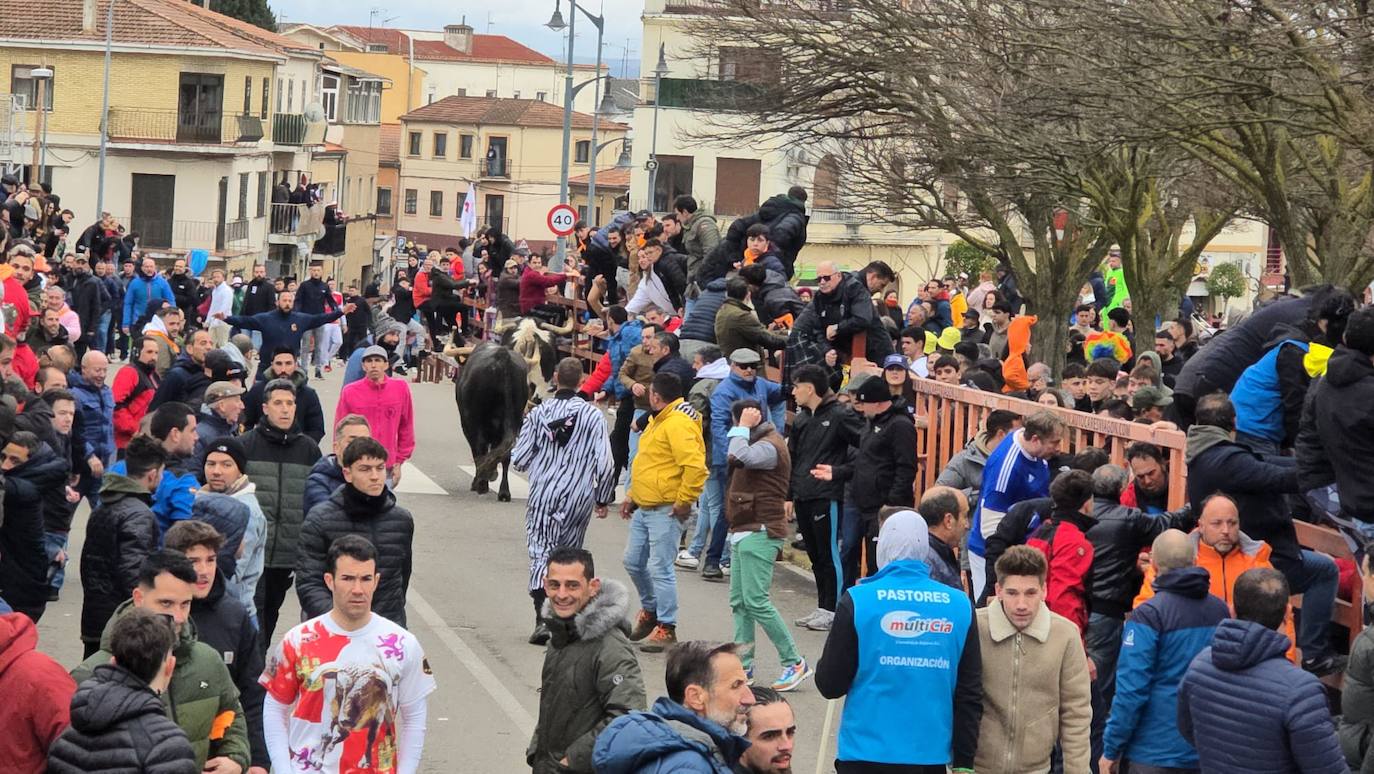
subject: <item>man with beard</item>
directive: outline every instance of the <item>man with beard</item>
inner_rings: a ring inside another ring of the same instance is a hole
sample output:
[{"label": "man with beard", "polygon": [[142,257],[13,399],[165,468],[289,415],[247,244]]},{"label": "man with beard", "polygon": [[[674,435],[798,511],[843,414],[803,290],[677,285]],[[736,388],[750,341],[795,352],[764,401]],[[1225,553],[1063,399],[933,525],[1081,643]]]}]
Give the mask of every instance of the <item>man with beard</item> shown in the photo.
[{"label": "man with beard", "polygon": [[227,554],[222,550],[220,557],[220,567],[226,578],[226,590],[241,602],[257,627],[255,591],[263,569],[267,522],[256,495],[256,487],[246,474],[247,460],[243,445],[235,438],[220,438],[206,450],[203,461],[205,486],[197,496],[204,497],[207,493],[227,495],[244,504],[248,510],[248,519],[241,529],[241,538],[236,550]]},{"label": "man with beard", "polygon": [[[303,337],[306,333],[335,320],[354,310],[352,304],[347,304],[328,312],[313,314],[293,310],[296,294],[292,291],[277,292],[275,309],[254,315],[232,315],[222,318],[231,325],[248,330],[260,331],[262,340],[259,352],[275,352],[284,347],[292,353],[300,352]],[[259,377],[268,369],[269,361],[265,358],[260,360],[258,373]]]},{"label": "man with beard", "polygon": [[80,335],[73,343],[78,357],[84,355],[87,350],[97,346],[103,305],[101,299],[102,289],[101,282],[93,276],[88,262],[85,256],[79,256],[75,259],[70,290],[72,304],[78,320]]},{"label": "man with beard", "polygon": [[[267,278],[267,271],[265,265],[258,264],[253,267],[252,278],[247,284],[244,294],[242,304],[237,314],[244,316],[251,316],[272,310],[275,305],[275,291],[272,281]],[[253,329],[250,333],[255,349],[261,350],[262,340],[262,333]]]},{"label": "man with beard", "polygon": [[795,716],[789,704],[781,694],[771,688],[756,686],[751,688],[755,701],[749,711],[747,740],[751,743],[740,760],[744,774],[791,774],[796,725]]},{"label": "man with beard", "polygon": [[[315,262],[309,268],[309,278],[300,284],[295,295],[294,306],[298,312],[308,315],[317,316],[340,308],[328,286],[323,279],[323,265]],[[309,362],[314,362],[315,378],[322,378],[322,368],[327,359],[322,326],[337,319],[337,315],[318,324],[306,327],[301,350],[302,368],[308,368]],[[351,313],[353,309],[351,303],[345,313]]]},{"label": "man with beard", "polygon": [[266,377],[258,380],[244,397],[245,407],[242,418],[243,427],[250,429],[257,425],[263,414],[265,384],[274,379],[285,379],[293,385],[296,395],[295,421],[291,429],[303,433],[317,443],[325,436],[324,416],[318,393],[307,384],[306,374],[299,365],[294,351],[281,346],[265,359],[269,369]]},{"label": "man with beard", "polygon": [[53,346],[70,344],[66,328],[61,324],[60,314],[57,310],[44,309],[29,331],[26,340],[36,357],[40,358]]},{"label": "man with beard", "polygon": [[197,317],[197,306],[199,302],[199,282],[188,273],[186,259],[177,259],[174,263],[172,272],[167,282],[172,291],[174,303],[185,314],[187,321],[195,321]]},{"label": "man with beard", "polygon": [[749,743],[744,737],[749,711],[755,700],[734,643],[715,644],[703,641],[686,641],[669,650],[665,677],[667,696],[658,698],[650,712],[633,712],[610,723],[596,739],[592,762],[597,771],[656,771],[710,774],[733,770]]},{"label": "man with beard", "polygon": [[140,335],[134,339],[133,348],[136,353],[136,359],[117,372],[113,385],[115,444],[118,456],[122,457],[123,450],[139,428],[140,423],[147,412],[160,381],[156,371],[156,365],[159,348],[158,343],[153,337]]},{"label": "man with beard", "polygon": [[205,356],[214,347],[211,333],[203,328],[187,334],[184,350],[164,375],[150,406],[154,410],[167,402],[182,402],[196,407],[202,400],[204,393],[210,382],[205,370]]}]

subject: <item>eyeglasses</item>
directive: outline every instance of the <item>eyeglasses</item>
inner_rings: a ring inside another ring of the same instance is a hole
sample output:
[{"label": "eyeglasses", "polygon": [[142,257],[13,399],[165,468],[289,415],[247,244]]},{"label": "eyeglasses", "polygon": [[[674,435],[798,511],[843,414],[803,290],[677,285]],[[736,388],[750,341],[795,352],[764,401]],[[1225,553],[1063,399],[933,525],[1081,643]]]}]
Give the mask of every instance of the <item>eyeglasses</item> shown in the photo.
[{"label": "eyeglasses", "polygon": [[837,273],[831,273],[833,274],[819,275],[816,276],[816,280],[821,283],[829,282],[832,279],[839,275]]},{"label": "eyeglasses", "polygon": [[747,370],[752,371],[757,370],[757,364],[742,364],[736,363],[735,366],[743,370]]}]

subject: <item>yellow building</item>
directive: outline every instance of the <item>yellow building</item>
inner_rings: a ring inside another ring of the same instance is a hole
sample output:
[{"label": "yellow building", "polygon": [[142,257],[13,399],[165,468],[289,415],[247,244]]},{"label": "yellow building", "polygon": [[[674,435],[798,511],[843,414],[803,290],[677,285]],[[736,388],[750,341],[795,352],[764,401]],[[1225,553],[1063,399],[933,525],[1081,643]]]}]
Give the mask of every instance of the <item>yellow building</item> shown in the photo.
[{"label": "yellow building", "polygon": [[[305,119],[306,79],[311,81],[322,55],[292,40],[179,0],[141,0],[116,5],[109,88],[109,129],[103,207],[141,237],[141,244],[149,253],[174,256],[195,248],[209,249],[236,269],[261,256],[266,242],[268,206],[274,171],[306,168],[310,123]],[[102,0],[52,0],[40,13],[14,0],[0,2],[7,22],[0,37],[0,67],[11,74],[9,95],[0,95],[0,104],[20,103],[24,109],[16,117],[10,162],[29,163],[35,137],[37,84],[29,75],[41,65],[54,71],[46,90],[44,175],[83,227],[96,220],[106,3]],[[287,82],[298,106],[283,110],[280,91]]]},{"label": "yellow building", "polygon": [[[399,143],[401,197],[397,231],[433,249],[455,244],[461,232],[459,219],[470,181],[476,185],[478,227],[497,226],[515,240],[525,239],[534,251],[554,246],[554,236],[547,227],[546,216],[559,199],[563,110],[544,101],[456,96],[443,99],[402,116]],[[574,176],[584,171],[590,160],[591,114],[572,114],[572,143],[580,162],[571,169]],[[624,137],[630,127],[605,120],[599,124],[598,144]],[[612,180],[604,189],[598,180],[598,197],[603,214],[612,211],[617,193]],[[620,149],[615,142],[598,154],[599,169],[611,173]]]}]

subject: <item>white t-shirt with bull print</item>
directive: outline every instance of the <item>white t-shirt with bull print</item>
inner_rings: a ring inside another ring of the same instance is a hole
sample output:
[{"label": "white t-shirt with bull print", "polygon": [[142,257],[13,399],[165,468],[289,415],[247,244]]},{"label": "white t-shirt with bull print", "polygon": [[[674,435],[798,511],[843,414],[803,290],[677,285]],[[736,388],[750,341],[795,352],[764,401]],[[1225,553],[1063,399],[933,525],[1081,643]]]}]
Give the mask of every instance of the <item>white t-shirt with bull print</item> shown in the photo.
[{"label": "white t-shirt with bull print", "polygon": [[417,638],[399,625],[374,613],[369,624],[355,631],[344,631],[327,613],[292,628],[270,654],[260,683],[275,701],[292,707],[288,732],[291,772],[299,774],[346,771],[361,774],[389,774],[395,771],[398,745],[396,725],[400,707],[425,697],[437,687]]}]

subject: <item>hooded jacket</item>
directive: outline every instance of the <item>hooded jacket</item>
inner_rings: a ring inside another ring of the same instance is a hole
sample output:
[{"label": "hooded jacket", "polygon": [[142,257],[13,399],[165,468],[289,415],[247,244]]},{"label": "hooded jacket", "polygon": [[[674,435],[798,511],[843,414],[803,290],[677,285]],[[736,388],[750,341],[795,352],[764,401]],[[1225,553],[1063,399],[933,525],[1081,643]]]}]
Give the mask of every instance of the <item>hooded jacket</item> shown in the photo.
[{"label": "hooded jacket", "polygon": [[797,293],[787,282],[783,274],[770,268],[766,271],[764,283],[756,290],[751,292],[757,315],[765,326],[779,320],[786,321],[789,327],[796,321],[805,305]]},{"label": "hooded jacket", "polygon": [[833,477],[849,482],[854,503],[863,514],[875,513],[884,506],[911,506],[915,504],[914,485],[917,468],[916,451],[916,430],[910,417],[902,406],[894,403],[888,410],[868,420],[857,445],[857,454],[853,462],[833,469]]},{"label": "hooded jacket", "polygon": [[1046,554],[1048,562],[1048,577],[1045,586],[1045,600],[1050,610],[1070,620],[1085,636],[1089,617],[1089,600],[1092,592],[1090,575],[1094,559],[1094,548],[1086,535],[1096,523],[1093,517],[1075,511],[1056,508],[1049,519],[1041,525],[1026,544]]},{"label": "hooded jacket", "polygon": [[613,721],[596,737],[592,764],[597,774],[732,774],[739,759],[751,743],[710,720],[697,715],[666,697],[660,697],[649,712],[632,712]]},{"label": "hooded jacket", "polygon": [[1077,629],[1071,621],[1051,611],[1043,602],[1026,630],[1017,630],[1003,610],[1000,600],[994,600],[976,613],[982,659],[983,713],[974,768],[980,774],[1017,774],[1050,771],[1050,754],[1057,741],[1061,745],[1065,772],[1089,772],[1089,727],[1091,719],[1090,687],[1086,655]]},{"label": "hooded jacket", "polygon": [[[292,431],[303,433],[317,443],[324,438],[326,432],[322,407],[317,391],[309,385],[305,369],[298,367],[288,379],[294,385],[296,392],[296,412],[292,427]],[[263,409],[265,386],[274,377],[269,376],[265,378],[259,378],[243,397],[244,405],[241,422],[245,428],[252,428],[258,425],[263,415]]]},{"label": "hooded jacket", "polygon": [[1224,335],[1216,337],[1194,355],[1188,358],[1175,381],[1175,392],[1196,398],[1218,390],[1229,392],[1236,383],[1243,371],[1261,358],[1275,328],[1282,324],[1298,326],[1306,319],[1312,302],[1311,295],[1301,298],[1281,299],[1256,311],[1238,325],[1228,328]]},{"label": "hooded jacket", "polygon": [[1022,315],[1011,319],[1007,332],[1008,354],[1003,363],[1002,372],[1004,383],[1003,392],[1009,393],[1025,391],[1029,385],[1027,366],[1024,355],[1029,348],[1031,337],[1031,329],[1037,321],[1037,317],[1030,315]]},{"label": "hooded jacket", "polygon": [[[176,401],[184,403],[194,411],[198,412],[206,390],[210,384],[210,378],[206,375],[204,366],[193,361],[188,353],[182,352],[163,375],[155,395],[148,407],[151,412],[164,403]],[[266,350],[269,360],[271,350]]]},{"label": "hooded jacket", "polygon": [[[256,486],[244,475],[221,494],[204,489],[199,492],[193,509],[194,517],[208,522],[225,536],[225,545],[219,553],[219,568],[226,578],[226,591],[238,599],[256,623],[255,590],[263,571],[266,529],[266,519],[256,497]],[[220,499],[226,496],[244,505],[242,509],[225,507]]]},{"label": "hooded jacket", "polygon": [[852,447],[857,446],[864,429],[864,419],[850,407],[840,403],[834,395],[827,395],[815,410],[799,407],[794,416],[792,428],[788,438],[788,446],[792,461],[792,469],[790,495],[793,500],[819,500],[844,501],[844,482],[821,481],[810,474],[818,464],[841,465],[847,461]]},{"label": "hooded jacket", "polygon": [[134,333],[134,322],[144,315],[151,300],[160,298],[173,305],[177,303],[171,287],[163,276],[155,273],[150,279],[139,271],[130,280],[126,288],[123,304],[123,325],[129,328]]},{"label": "hooded jacket", "polygon": [[114,401],[113,420],[116,448],[123,449],[136,432],[142,419],[146,415],[159,384],[155,366],[143,366],[134,359],[117,372],[113,381],[111,397]]},{"label": "hooded jacket", "polygon": [[696,281],[698,272],[705,258],[713,252],[721,241],[719,224],[713,215],[699,209],[686,217],[682,222],[682,246],[688,257],[687,275],[690,281]]},{"label": "hooded jacket", "polygon": [[716,344],[715,321],[716,315],[726,299],[725,282],[724,278],[719,278],[707,284],[696,299],[678,331],[679,338],[686,340],[701,341]]},{"label": "hooded jacket", "polygon": [[637,320],[628,320],[617,331],[609,336],[606,347],[611,356],[610,369],[613,376],[607,383],[610,393],[618,400],[630,395],[630,391],[618,378],[626,361],[642,342],[642,323]]},{"label": "hooded jacket", "polygon": [[212,405],[202,405],[197,415],[197,440],[192,457],[193,461],[192,465],[195,469],[199,477],[203,477],[205,458],[210,447],[222,438],[237,436],[240,430],[238,423],[231,425],[227,420],[214,410]]},{"label": "hooded jacket", "polygon": [[[169,456],[158,486],[153,495],[152,508],[157,520],[160,536],[176,522],[191,518],[194,490],[200,487],[196,468],[198,464],[193,456]],[[126,461],[120,460],[109,468],[109,472],[125,476],[127,470]]]},{"label": "hooded jacket", "polygon": [[1313,474],[1314,467],[1325,461],[1329,466],[1329,474],[1339,486],[1342,516],[1374,523],[1374,482],[1369,475],[1369,461],[1374,458],[1374,365],[1369,356],[1345,347],[1338,347],[1328,362],[1326,375],[1313,386],[1305,407],[1305,416],[1300,436],[1298,464],[1304,471],[1304,486],[1310,489],[1327,482],[1320,473]]},{"label": "hooded jacket", "polygon": [[1374,732],[1374,627],[1366,627],[1352,645],[1350,651],[1350,658],[1344,674],[1341,697],[1341,716],[1338,734],[1342,749],[1353,770],[1357,770],[1361,774],[1374,774],[1374,756],[1371,752],[1371,736]]},{"label": "hooded jacket", "polygon": [[1281,634],[1258,623],[1228,618],[1218,624],[1210,645],[1194,659],[1180,685],[1178,703],[1178,727],[1184,739],[1197,747],[1200,768],[1210,774],[1276,774],[1299,771],[1309,774],[1342,774],[1348,771],[1335,731],[1324,689],[1317,678],[1284,659],[1290,642]]},{"label": "hooded jacket", "polygon": [[246,472],[256,487],[256,495],[267,522],[265,567],[289,569],[296,566],[297,545],[304,514],[300,508],[309,471],[321,456],[317,443],[297,432],[278,430],[264,417],[256,428],[240,437],[248,462]]},{"label": "hooded jacket", "polygon": [[1295,531],[1283,495],[1298,492],[1296,461],[1290,457],[1261,457],[1233,440],[1227,431],[1219,427],[1196,425],[1188,429],[1185,453],[1187,468],[1187,493],[1192,508],[1199,513],[1203,501],[1214,492],[1224,492],[1234,497],[1239,508],[1241,529],[1250,537],[1269,543],[1275,554],[1297,559],[1299,550]]},{"label": "hooded jacket", "polygon": [[[194,621],[188,618],[181,626],[173,652],[176,662],[170,684],[161,697],[166,713],[185,733],[194,753],[195,771],[201,771],[207,758],[225,756],[247,769],[250,753],[245,720],[237,689],[219,653],[199,640]],[[130,598],[118,608],[101,636],[100,650],[73,670],[72,675],[78,684],[84,683],[94,671],[111,662],[110,642],[114,621],[134,606]]]},{"label": "hooded jacket", "polygon": [[[592,772],[593,748],[598,736],[614,719],[645,708],[646,697],[637,657],[628,637],[630,627],[627,619],[629,594],[623,582],[603,578],[600,591],[571,619],[557,618],[546,599],[541,615],[552,636],[545,656],[541,679],[539,719],[525,757],[535,774],[558,774],[563,771]],[[558,764],[565,756],[570,763],[566,768]]]},{"label": "hooded jacket", "polygon": [[98,387],[85,381],[78,369],[74,369],[67,375],[70,390],[76,398],[78,411],[82,414],[82,441],[85,445],[84,455],[98,457],[104,464],[114,460],[116,450],[113,423],[114,400],[111,388],[103,384]]},{"label": "hooded jacket", "polygon": [[36,619],[43,613],[47,603],[49,562],[44,542],[46,530],[44,493],[53,490],[61,492],[66,480],[67,464],[58,458],[44,442],[27,462],[4,474],[4,510],[0,525],[0,596],[14,608]]},{"label": "hooded jacket", "polygon": [[681,399],[676,399],[649,418],[648,424],[641,436],[639,450],[634,460],[629,499],[640,507],[670,506],[695,502],[704,488],[708,475],[700,418],[695,409]]},{"label": "hooded jacket", "polygon": [[117,608],[129,599],[143,561],[158,547],[160,534],[156,517],[151,508],[152,496],[142,484],[115,471],[104,474],[100,491],[101,505],[90,516],[81,555],[80,573],[83,596],[80,630],[82,642],[93,643],[99,641],[102,632]]},{"label": "hooded jacket", "polygon": [[1229,616],[1227,603],[1209,593],[1208,571],[1200,567],[1188,567],[1168,571],[1155,581],[1156,596],[1136,610],[1124,626],[1116,677],[1116,690],[1104,736],[1104,757],[1119,761],[1124,756],[1133,762],[1164,768],[1198,768],[1197,751],[1178,733],[1178,688],[1193,658],[1211,642],[1217,624]]},{"label": "hooded jacket", "polygon": [[406,623],[405,604],[412,568],[412,544],[414,533],[414,521],[409,511],[397,505],[395,496],[388,487],[376,498],[369,498],[351,485],[345,485],[307,514],[301,528],[295,565],[297,593],[306,619],[326,614],[333,607],[333,597],[324,580],[329,549],[334,540],[345,535],[359,535],[370,540],[378,552],[377,568],[381,577],[372,602],[372,610],[377,614],[404,627]]},{"label": "hooded jacket", "polygon": [[38,632],[34,623],[25,615],[14,613],[0,616],[0,695],[11,699],[0,706],[0,722],[7,731],[0,737],[0,757],[9,771],[20,773],[43,771],[49,748],[69,724],[69,708],[76,685],[61,665],[37,649]]},{"label": "hooded jacket", "polygon": [[95,667],[90,679],[83,683],[72,698],[71,725],[53,744],[48,754],[48,771],[54,774],[86,774],[97,771],[109,774],[197,774],[200,770],[185,733],[167,715],[163,704],[147,683],[119,665],[106,663]]},{"label": "hooded jacket", "polygon": [[248,609],[236,598],[227,594],[226,577],[218,570],[207,598],[192,600],[190,619],[195,624],[198,640],[220,655],[237,689],[244,712],[251,752],[252,765],[270,768],[270,761],[263,735],[263,698],[266,690],[257,682],[264,669],[263,649],[259,645],[258,629]]},{"label": "hooded jacket", "polygon": [[708,462],[713,468],[727,465],[728,441],[727,435],[732,423],[731,406],[738,400],[748,398],[758,401],[764,408],[764,419],[773,420],[775,426],[779,426],[785,398],[778,383],[757,376],[751,380],[747,380],[732,372],[721,381],[712,392],[710,400],[710,433],[711,445]]},{"label": "hooded jacket", "polygon": [[983,471],[990,452],[986,431],[979,431],[976,436],[967,443],[963,449],[952,457],[942,470],[936,480],[936,485],[953,487],[962,490],[971,504],[977,505],[983,476]]},{"label": "hooded jacket", "polygon": [[368,422],[371,436],[379,441],[388,451],[387,468],[401,465],[411,457],[415,448],[414,422],[415,416],[410,390],[404,379],[385,376],[379,385],[366,377],[350,384],[341,389],[334,416],[339,418],[352,414],[362,415]]},{"label": "hooded jacket", "polygon": [[[851,353],[852,335],[866,331],[866,358],[872,362],[881,363],[884,357],[893,352],[892,339],[876,313],[863,276],[857,273],[846,273],[833,293],[816,292],[812,304],[817,313],[815,327],[818,334],[817,338],[827,350],[833,348],[856,355],[861,353]],[[837,325],[837,333],[834,339],[828,339],[824,333],[830,325]]]},{"label": "hooded jacket", "polygon": [[758,221],[769,226],[769,241],[781,254],[786,276],[791,277],[799,252],[806,245],[809,216],[806,215],[804,203],[785,194],[777,194],[762,203],[757,215]]},{"label": "hooded jacket", "polygon": [[311,469],[306,481],[303,499],[303,512],[307,515],[319,504],[329,499],[331,495],[346,483],[341,466],[336,455],[330,454],[317,461]]}]

